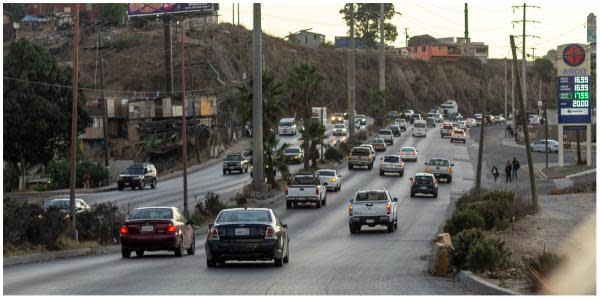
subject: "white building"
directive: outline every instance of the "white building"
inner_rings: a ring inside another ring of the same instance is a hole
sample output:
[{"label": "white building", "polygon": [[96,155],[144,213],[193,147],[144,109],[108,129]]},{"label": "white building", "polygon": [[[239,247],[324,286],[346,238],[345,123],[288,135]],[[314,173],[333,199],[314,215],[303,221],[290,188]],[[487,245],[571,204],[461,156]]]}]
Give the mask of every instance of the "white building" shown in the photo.
[{"label": "white building", "polygon": [[321,44],[325,43],[325,35],[304,30],[300,31],[300,32],[290,35],[289,38],[290,41],[293,41],[312,48],[319,48]]}]

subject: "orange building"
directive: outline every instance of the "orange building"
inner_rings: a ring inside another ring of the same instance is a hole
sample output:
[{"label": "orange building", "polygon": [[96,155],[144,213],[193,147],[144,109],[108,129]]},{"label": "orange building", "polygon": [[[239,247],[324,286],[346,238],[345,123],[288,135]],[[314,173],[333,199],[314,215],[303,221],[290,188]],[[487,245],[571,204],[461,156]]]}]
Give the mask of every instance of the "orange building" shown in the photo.
[{"label": "orange building", "polygon": [[431,44],[427,45],[422,45],[418,46],[408,47],[408,50],[412,59],[418,59],[426,61],[430,61],[432,59],[442,58],[445,59],[457,59],[461,54],[460,49],[456,46],[452,45],[438,44]]}]

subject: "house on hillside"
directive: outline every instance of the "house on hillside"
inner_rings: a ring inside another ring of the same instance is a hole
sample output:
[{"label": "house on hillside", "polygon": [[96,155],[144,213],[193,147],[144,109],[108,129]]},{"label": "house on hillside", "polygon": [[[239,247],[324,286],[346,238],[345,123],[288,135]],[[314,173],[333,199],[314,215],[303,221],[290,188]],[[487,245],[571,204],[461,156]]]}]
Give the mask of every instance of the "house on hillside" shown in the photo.
[{"label": "house on hillside", "polygon": [[[66,13],[71,14],[74,10],[74,3],[32,3],[29,8],[29,14],[37,16],[46,15],[50,15],[58,13]],[[101,13],[100,4],[88,3],[80,4],[80,15],[84,16],[90,20],[97,20],[101,18]]]},{"label": "house on hillside", "polygon": [[325,35],[305,30],[302,30],[289,36],[289,40],[296,43],[313,48],[318,48],[325,43]]},{"label": "house on hillside", "polygon": [[481,42],[473,42],[467,43],[466,39],[462,37],[453,37],[439,38],[437,39],[429,35],[422,35],[412,37],[409,39],[407,48],[411,58],[427,61],[434,59],[456,59],[462,56],[473,56],[485,61],[488,56],[488,46]]}]

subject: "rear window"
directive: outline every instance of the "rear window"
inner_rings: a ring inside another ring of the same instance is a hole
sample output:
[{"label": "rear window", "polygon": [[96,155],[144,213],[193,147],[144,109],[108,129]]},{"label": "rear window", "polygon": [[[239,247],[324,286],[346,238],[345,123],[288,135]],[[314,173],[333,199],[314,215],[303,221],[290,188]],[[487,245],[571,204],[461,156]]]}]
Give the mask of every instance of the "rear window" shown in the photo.
[{"label": "rear window", "polygon": [[429,161],[429,165],[436,166],[448,166],[449,164],[450,163],[446,160],[440,159],[433,159]]},{"label": "rear window", "polygon": [[392,134],[391,131],[392,130],[381,130],[380,129],[379,134],[383,134],[388,135]]},{"label": "rear window", "polygon": [[46,202],[45,208],[47,209],[50,207],[56,207],[60,209],[69,209],[70,207],[70,200],[52,200],[47,203]]},{"label": "rear window", "polygon": [[415,123],[414,126],[416,128],[425,128],[426,126],[426,124],[422,123]]},{"label": "rear window", "polygon": [[172,209],[168,208],[147,208],[143,209],[137,209],[131,212],[127,220],[144,219],[173,219],[173,214]]},{"label": "rear window", "polygon": [[454,133],[457,134],[464,134],[464,131],[462,130],[454,130]]},{"label": "rear window", "polygon": [[385,192],[374,191],[370,191],[368,192],[359,192],[356,196],[356,201],[374,201],[387,200],[387,197]]},{"label": "rear window", "polygon": [[218,218],[216,222],[218,223],[233,222],[271,222],[270,212],[266,211],[243,210],[245,211],[224,211],[220,213]]},{"label": "rear window", "polygon": [[443,125],[443,129],[453,129],[453,126],[451,125]]},{"label": "rear window", "polygon": [[382,139],[373,139],[373,143],[378,144],[383,144],[384,142],[384,140]]},{"label": "rear window", "polygon": [[333,171],[318,171],[316,174],[319,176],[335,176],[335,172]]},{"label": "rear window", "polygon": [[415,178],[415,182],[418,184],[431,184],[433,181],[432,177],[428,176],[416,176]]},{"label": "rear window", "polygon": [[398,163],[400,161],[399,157],[395,156],[387,156],[384,158],[384,162],[389,163]]},{"label": "rear window", "polygon": [[412,148],[404,147],[406,148],[402,148],[401,151],[404,152],[413,152],[416,150]]},{"label": "rear window", "polygon": [[357,148],[359,149],[353,149],[351,155],[369,155],[370,153],[369,149],[361,148],[363,149]]},{"label": "rear window", "polygon": [[294,177],[292,181],[292,185],[296,184],[299,185],[311,185],[316,183],[315,177],[303,176],[301,177]]},{"label": "rear window", "polygon": [[345,128],[345,125],[343,124],[337,124],[336,123],[335,128]]}]

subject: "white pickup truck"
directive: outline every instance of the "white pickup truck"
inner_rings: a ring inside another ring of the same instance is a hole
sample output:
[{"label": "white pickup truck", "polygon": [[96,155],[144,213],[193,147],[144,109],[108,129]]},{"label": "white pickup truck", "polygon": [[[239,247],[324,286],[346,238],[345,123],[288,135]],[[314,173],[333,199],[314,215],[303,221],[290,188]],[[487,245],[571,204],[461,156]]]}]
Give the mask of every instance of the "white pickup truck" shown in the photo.
[{"label": "white pickup truck", "polygon": [[361,231],[362,224],[371,227],[378,225],[387,226],[387,231],[392,232],[397,229],[397,198],[393,198],[386,189],[377,189],[375,190],[360,190],[356,193],[355,198],[350,199],[349,210],[349,225],[350,233],[356,233]]},{"label": "white pickup truck", "polygon": [[302,203],[315,203],[317,208],[319,208],[326,205],[327,192],[326,187],[320,178],[313,174],[295,174],[291,179],[289,185],[285,188],[286,208],[291,208],[297,204]]}]

